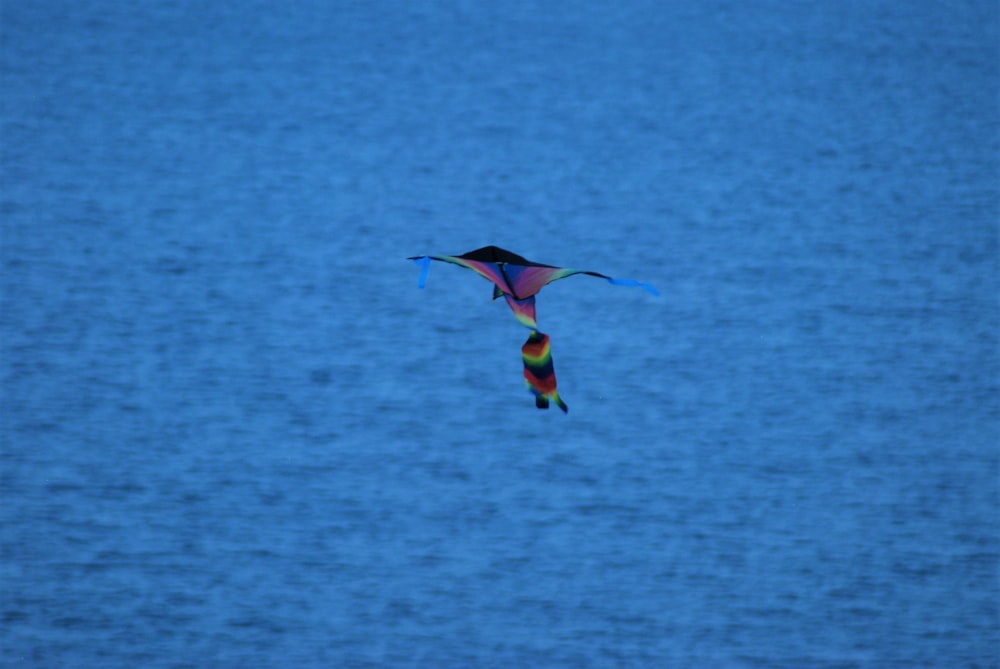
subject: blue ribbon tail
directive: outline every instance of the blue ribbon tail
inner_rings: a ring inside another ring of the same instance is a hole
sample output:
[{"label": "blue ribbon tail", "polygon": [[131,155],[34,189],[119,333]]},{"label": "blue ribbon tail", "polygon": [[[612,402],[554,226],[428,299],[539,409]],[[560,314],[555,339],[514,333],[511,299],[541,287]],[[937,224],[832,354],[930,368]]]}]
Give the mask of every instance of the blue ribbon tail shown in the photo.
[{"label": "blue ribbon tail", "polygon": [[421,272],[418,279],[418,288],[424,288],[425,286],[431,261],[431,258],[427,256],[413,259],[414,262],[421,267]]},{"label": "blue ribbon tail", "polygon": [[629,279],[620,279],[608,278],[607,280],[612,284],[616,285],[640,287],[655,296],[660,296],[660,292],[656,288],[649,284]]}]

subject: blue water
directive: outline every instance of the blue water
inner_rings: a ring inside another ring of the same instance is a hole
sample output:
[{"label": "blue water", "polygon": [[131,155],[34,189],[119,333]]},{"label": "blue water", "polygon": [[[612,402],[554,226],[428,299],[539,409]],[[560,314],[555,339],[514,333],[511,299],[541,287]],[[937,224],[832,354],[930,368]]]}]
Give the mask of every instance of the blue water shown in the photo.
[{"label": "blue water", "polygon": [[[42,2],[0,5],[2,168],[0,264],[0,666],[20,667],[1000,667],[1000,253],[1000,7],[990,0],[958,2],[461,2]],[[409,255],[464,252],[490,243],[543,262],[652,282],[663,297],[581,276],[546,286],[537,303],[569,413],[536,411],[521,379],[522,328],[479,276],[437,263],[421,291]]]}]

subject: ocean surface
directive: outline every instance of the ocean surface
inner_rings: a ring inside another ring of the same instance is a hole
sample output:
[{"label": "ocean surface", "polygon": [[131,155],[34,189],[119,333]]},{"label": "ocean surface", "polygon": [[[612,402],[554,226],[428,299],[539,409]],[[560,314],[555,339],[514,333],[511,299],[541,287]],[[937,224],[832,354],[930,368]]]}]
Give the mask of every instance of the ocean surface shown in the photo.
[{"label": "ocean surface", "polygon": [[[510,2],[37,1],[0,4],[0,666],[5,668],[482,667],[936,668],[1000,667],[1000,6],[993,0]],[[520,375],[524,330],[478,275],[436,262],[422,291],[409,255],[462,253],[491,243],[537,261],[653,283],[662,297],[580,275],[546,286],[537,302],[569,413],[536,410]]]}]

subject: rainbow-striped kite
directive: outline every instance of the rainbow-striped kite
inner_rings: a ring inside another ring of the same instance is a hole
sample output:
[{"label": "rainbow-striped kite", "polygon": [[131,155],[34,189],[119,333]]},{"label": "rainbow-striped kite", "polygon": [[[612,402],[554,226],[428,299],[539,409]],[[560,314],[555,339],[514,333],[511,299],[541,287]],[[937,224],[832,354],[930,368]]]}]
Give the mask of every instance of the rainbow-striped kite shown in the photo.
[{"label": "rainbow-striped kite", "polygon": [[417,256],[409,258],[422,267],[417,286],[424,288],[431,260],[448,262],[473,270],[494,284],[493,300],[503,296],[520,323],[532,331],[522,349],[524,377],[539,409],[548,409],[551,398],[565,413],[569,409],[558,394],[548,335],[537,330],[535,296],[543,286],[556,280],[577,274],[585,274],[605,279],[614,285],[639,286],[656,296],[660,293],[651,285],[633,280],[617,279],[591,271],[561,268],[533,262],[496,246],[488,246],[457,256]]}]

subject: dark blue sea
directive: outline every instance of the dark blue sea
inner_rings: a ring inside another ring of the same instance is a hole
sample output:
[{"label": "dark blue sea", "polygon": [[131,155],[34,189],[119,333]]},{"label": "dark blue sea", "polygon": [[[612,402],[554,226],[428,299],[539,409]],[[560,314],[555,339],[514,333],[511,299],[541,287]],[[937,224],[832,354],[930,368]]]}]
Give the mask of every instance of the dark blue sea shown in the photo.
[{"label": "dark blue sea", "polygon": [[[0,6],[0,660],[2,668],[575,668],[987,668],[1000,666],[1000,9],[995,0],[631,1],[233,2],[12,0]],[[536,410],[520,373],[525,331],[481,276],[436,262],[422,291],[411,255],[462,253],[491,243],[542,262],[653,283],[663,296],[578,275],[546,286],[537,303],[569,413]]]}]

